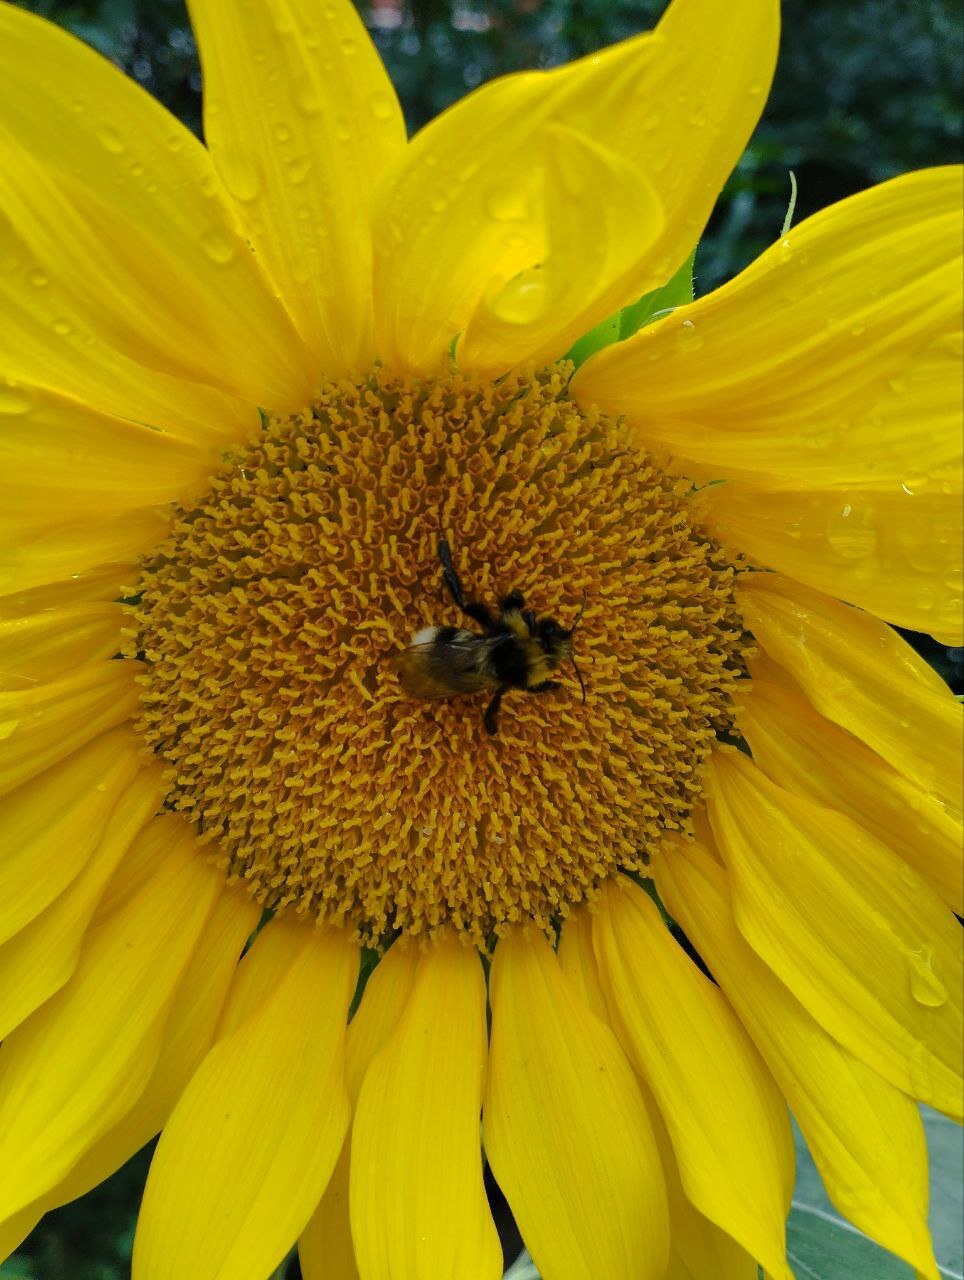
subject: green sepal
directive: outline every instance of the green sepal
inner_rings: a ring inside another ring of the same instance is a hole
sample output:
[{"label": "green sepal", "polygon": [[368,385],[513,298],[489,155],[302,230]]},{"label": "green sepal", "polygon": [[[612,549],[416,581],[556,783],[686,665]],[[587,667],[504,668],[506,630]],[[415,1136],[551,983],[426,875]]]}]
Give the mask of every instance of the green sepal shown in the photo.
[{"label": "green sepal", "polygon": [[694,295],[693,273],[696,251],[695,247],[680,268],[666,284],[641,296],[638,300],[608,317],[577,340],[565,357],[577,367],[596,352],[618,341],[623,341],[665,313],[693,301]]},{"label": "green sepal", "polygon": [[692,302],[694,298],[694,266],[697,249],[695,247],[677,272],[665,285],[642,296],[638,301],[623,309],[619,314],[619,341],[625,340],[665,313]]}]

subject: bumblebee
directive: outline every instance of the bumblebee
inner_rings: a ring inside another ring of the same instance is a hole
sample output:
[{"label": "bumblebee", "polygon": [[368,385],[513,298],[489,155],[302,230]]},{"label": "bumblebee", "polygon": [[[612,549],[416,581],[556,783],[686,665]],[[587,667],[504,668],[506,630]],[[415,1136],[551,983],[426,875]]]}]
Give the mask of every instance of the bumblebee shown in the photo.
[{"label": "bumblebee", "polygon": [[481,627],[481,633],[452,626],[428,626],[417,632],[395,663],[400,683],[410,696],[425,699],[447,698],[490,690],[494,691],[482,720],[489,735],[497,734],[499,709],[503,696],[511,689],[519,689],[529,694],[543,694],[562,686],[549,675],[568,659],[572,662],[585,701],[585,687],[574,657],[572,638],[585,608],[585,595],[576,621],[567,629],[550,616],[538,617],[518,591],[512,591],[500,601],[497,615],[485,605],[466,598],[452,561],[450,546],[443,536],[438,546],[444,584],[458,609]]}]

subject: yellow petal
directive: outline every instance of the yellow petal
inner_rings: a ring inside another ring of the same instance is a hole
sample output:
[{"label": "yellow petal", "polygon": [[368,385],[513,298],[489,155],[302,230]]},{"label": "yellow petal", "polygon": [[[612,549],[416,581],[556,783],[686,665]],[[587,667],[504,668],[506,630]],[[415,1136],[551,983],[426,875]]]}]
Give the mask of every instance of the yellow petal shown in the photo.
[{"label": "yellow petal", "polygon": [[285,935],[288,969],[253,1014],[209,1052],[182,1095],[163,1132],[149,1174],[135,1240],[132,1275],[158,1280],[189,1275],[201,1280],[261,1280],[285,1255],[320,1197],[335,1162],[350,1115],[344,1080],[344,1027],[357,973],[358,951],[341,931],[275,921],[270,927],[275,936]]},{"label": "yellow petal", "polygon": [[133,563],[119,563],[96,568],[64,580],[47,583],[36,587],[0,595],[0,621],[4,622],[79,604],[92,602],[113,603],[123,596],[125,588],[136,579],[136,569]]},{"label": "yellow petal", "polygon": [[[621,202],[631,193],[633,171],[655,191],[666,220],[644,232],[648,200],[627,227],[591,228],[596,235],[616,237],[607,259],[589,231],[593,214],[587,214],[583,248],[606,277],[590,280],[577,255],[566,264],[582,281],[583,303],[559,290],[556,334],[539,308],[529,326],[520,309],[511,348],[517,360],[559,357],[575,336],[642,292],[668,280],[696,243],[724,180],[739,157],[762,108],[775,57],[780,10],[774,0],[740,0],[723,11],[713,0],[675,0],[656,29],[557,70],[499,78],[470,95],[421,130],[378,195],[375,229],[376,318],[380,354],[389,366],[432,370],[487,291],[528,270],[519,287],[527,294],[548,246],[547,209],[539,209],[538,183],[532,170],[542,159],[552,125],[583,135],[582,156],[573,144],[570,161],[584,183],[590,171],[588,147],[594,149],[596,170]],[[529,296],[514,299],[521,307],[539,300]],[[583,189],[582,198],[595,206],[594,192]],[[492,346],[478,358],[496,361]],[[638,237],[635,250],[627,237],[629,229]],[[470,340],[464,358],[475,362]],[[571,201],[563,187],[557,199]]]},{"label": "yellow petal", "polygon": [[50,905],[84,869],[108,826],[113,811],[140,770],[141,762],[135,743],[124,729],[107,733],[77,751],[59,767],[36,778],[0,799],[0,829],[3,833],[4,855],[0,863],[0,942],[5,942]]},{"label": "yellow petal", "polygon": [[153,873],[156,863],[166,857],[169,849],[193,829],[185,823],[182,815],[169,812],[158,812],[138,834],[108,882],[97,905],[92,923],[96,929],[110,918],[125,910]]},{"label": "yellow petal", "polygon": [[856,604],[897,625],[932,634],[948,646],[964,643],[961,566],[964,561],[964,508],[960,468],[945,480],[936,477],[910,493],[909,481],[871,488],[846,485],[804,490],[731,482],[708,486],[697,495],[698,519],[723,545],[748,556],[754,563],[776,569],[806,584]]},{"label": "yellow petal", "polygon": [[[571,129],[551,124],[526,142],[525,153],[503,157],[504,168],[525,173],[528,181],[515,194],[519,204],[531,206],[536,216],[528,232],[532,242],[524,251],[505,240],[520,236],[521,230],[509,231],[488,216],[489,237],[476,241],[474,257],[459,258],[465,272],[487,283],[455,351],[459,365],[492,378],[527,360],[540,365],[560,356],[585,331],[616,308],[626,289],[621,281],[646,246],[656,241],[664,221],[653,187],[630,164]],[[478,220],[486,225],[485,198]],[[462,230],[462,221],[453,221],[449,230]]]},{"label": "yellow petal", "polygon": [[270,0],[245,8],[204,0],[193,0],[190,10],[203,68],[205,103],[205,138],[221,177],[234,198],[256,254],[279,291],[319,366],[332,377],[365,370],[373,363],[370,214],[375,185],[386,168],[405,149],[405,126],[394,90],[353,3],[341,0],[322,6],[302,0]]},{"label": "yellow petal", "polygon": [[558,949],[560,967],[583,1001],[596,1017],[608,1024],[608,1012],[605,993],[600,978],[592,941],[592,918],[589,908],[584,907],[576,910],[564,923]]},{"label": "yellow petal", "polygon": [[216,903],[179,982],[164,1028],[162,1045],[153,1071],[141,1095],[121,1120],[90,1147],[48,1198],[48,1205],[57,1205],[76,1198],[104,1181],[161,1129],[188,1082],[212,1044],[217,1023],[239,955],[259,916],[259,907],[243,890],[225,887]]},{"label": "yellow petal", "polygon": [[120,561],[131,561],[150,550],[165,537],[170,525],[169,512],[157,509],[142,509],[106,517],[101,521],[81,523],[64,521],[52,528],[36,529],[11,537],[9,531],[0,530],[0,593],[18,592]]},{"label": "yellow petal", "polygon": [[[76,968],[85,932],[107,881],[132,841],[161,804],[166,790],[161,767],[142,768],[119,796],[113,795],[106,824],[93,823],[94,846],[79,872],[39,915],[0,946],[0,1040],[67,982]],[[75,843],[89,849],[91,838],[83,811],[75,808],[70,813],[67,836],[51,831],[54,860],[59,861],[67,848],[73,853]],[[0,818],[0,825],[17,861],[18,842]],[[31,874],[37,877],[50,875],[46,865]],[[51,850],[48,844],[45,860],[50,860]]]},{"label": "yellow petal", "polygon": [[497,944],[491,977],[492,1037],[482,1133],[488,1158],[540,1274],[563,1280],[662,1278],[666,1268],[669,1238],[666,1200],[660,1161],[642,1097],[630,1067],[609,1028],[590,1011],[562,971],[546,939],[517,927]]},{"label": "yellow petal", "polygon": [[885,844],[919,874],[958,915],[964,915],[964,839],[960,814],[902,775],[854,737],[817,713],[804,697],[755,677],[740,703],[738,724],[758,766],[778,785],[847,815]]},{"label": "yellow petal", "polygon": [[654,903],[643,890],[629,882],[605,886],[593,924],[593,938],[612,1023],[631,1061],[653,1093],[669,1131],[686,1195],[698,1210],[736,1240],[775,1277],[792,1280],[785,1258],[784,1221],[793,1179],[792,1141],[786,1109],[773,1081],[725,999],[670,936]]},{"label": "yellow petal", "polygon": [[478,955],[449,933],[420,956],[410,996],[391,1037],[372,1060],[361,1087],[352,1132],[350,1193],[352,1230],[359,1273],[367,1280],[436,1280],[441,1276],[458,1276],[460,1280],[490,1280],[501,1275],[502,1253],[483,1190],[479,1116],[486,1052],[485,985]]},{"label": "yellow petal", "polygon": [[777,787],[741,753],[725,749],[712,757],[708,809],[714,834],[730,875],[734,917],[742,934],[818,1022],[846,1048],[898,1088],[960,1119],[962,1112],[961,1067],[964,1051],[959,975],[960,933],[956,920],[934,893],[882,844],[848,818]]},{"label": "yellow petal", "polygon": [[[640,1083],[640,1088],[661,1160],[666,1187],[670,1225],[669,1254],[666,1280],[757,1280],[758,1264],[732,1239],[696,1210],[686,1197],[681,1184],[676,1158],[663,1120],[648,1088]],[[609,1026],[609,1019],[605,996],[592,943],[592,914],[583,907],[566,920],[558,951],[560,966],[594,1014]]]},{"label": "yellow petal", "polygon": [[687,1197],[681,1181],[677,1161],[667,1128],[653,1096],[646,1087],[642,1086],[642,1093],[661,1159],[669,1209],[670,1229],[670,1252],[666,1280],[739,1280],[757,1280],[759,1269],[755,1260],[734,1240],[695,1209]]},{"label": "yellow petal", "polygon": [[184,838],[174,842],[152,876],[121,912],[88,935],[77,969],[69,982],[6,1039],[0,1051],[0,1216],[8,1216],[48,1191],[66,1174],[88,1147],[121,1118],[143,1090],[157,1059],[165,1020],[176,986],[207,918],[220,885],[220,876],[199,857],[188,827],[183,825]]},{"label": "yellow petal", "polygon": [[43,1213],[43,1209],[31,1206],[13,1215],[4,1221],[0,1222],[0,1262],[6,1261],[10,1256],[34,1229]]},{"label": "yellow petal", "polygon": [[742,576],[736,596],[747,625],[768,655],[788,670],[819,712],[860,739],[923,790],[937,793],[960,811],[963,806],[961,709],[944,683],[896,632],[870,615],[771,573]]},{"label": "yellow petal", "polygon": [[0,795],[7,793],[69,756],[108,730],[128,719],[139,702],[135,678],[141,664],[119,661],[95,663],[80,668],[74,673],[51,682],[22,690],[0,692]]},{"label": "yellow petal", "polygon": [[[205,489],[212,469],[219,465],[220,455],[211,444],[203,450],[170,434],[100,412],[82,402],[41,387],[19,387],[21,411],[3,413],[0,437],[0,466],[5,474],[17,475],[17,486],[6,496],[0,518],[0,531],[99,519],[133,509],[163,504]],[[3,390],[0,386],[0,407],[3,403]]]},{"label": "yellow petal", "polygon": [[[62,30],[10,5],[0,10],[0,106],[6,131],[0,143],[0,172],[6,175],[4,248],[15,265],[1,277],[9,311],[45,321],[56,341],[83,345],[85,335],[151,369],[207,384],[258,404],[280,408],[302,407],[314,386],[310,358],[244,239],[205,149],[172,115],[104,60]],[[32,69],[40,64],[46,73],[39,88]]]},{"label": "yellow petal", "polygon": [[[366,985],[362,1002],[347,1030],[346,1073],[349,1095],[354,1107],[368,1064],[391,1036],[401,1017],[412,991],[417,967],[418,951],[414,945],[406,945],[403,940],[394,944],[377,966]],[[349,1200],[351,1135],[344,1142],[341,1154],[317,1209],[299,1239],[298,1252],[304,1280],[358,1280],[350,1223]]]},{"label": "yellow petal", "polygon": [[50,609],[42,613],[4,620],[0,617],[0,689],[20,689],[64,676],[84,664],[109,658],[118,652],[123,642],[122,629],[128,617],[124,609],[115,602],[87,602]]},{"label": "yellow petal", "polygon": [[927,1227],[927,1151],[917,1106],[844,1049],[823,1030],[744,941],[733,918],[726,873],[700,846],[673,838],[654,864],[662,899],[714,973],[769,1066],[803,1132],[831,1200],[844,1216],[882,1245],[934,1280],[937,1273]]},{"label": "yellow petal", "polygon": [[0,1225],[0,1258],[6,1233],[12,1234],[23,1218],[30,1225],[49,1210],[73,1200],[102,1183],[159,1131],[184,1087],[210,1046],[219,1014],[240,952],[257,919],[259,908],[242,890],[225,889],[216,903],[180,980],[163,1032],[163,1041],[154,1070],[141,1094],[120,1121],[88,1148],[62,1181],[22,1213]]},{"label": "yellow petal", "polygon": [[[740,472],[771,473],[807,483],[871,483],[877,478],[901,480],[960,460],[959,418],[952,412],[961,392],[953,335],[960,332],[961,170],[951,167],[908,174],[832,206],[797,226],[730,283],[589,359],[573,378],[572,391],[579,400],[625,416],[642,437],[706,465],[718,477]],[[929,386],[920,401],[915,394],[925,380]]]}]

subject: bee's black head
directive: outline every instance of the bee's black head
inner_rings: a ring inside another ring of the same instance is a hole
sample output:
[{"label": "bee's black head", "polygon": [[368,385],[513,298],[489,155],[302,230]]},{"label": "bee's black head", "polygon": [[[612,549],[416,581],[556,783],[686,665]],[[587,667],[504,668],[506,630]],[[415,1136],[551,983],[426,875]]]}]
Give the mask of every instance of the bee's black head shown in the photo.
[{"label": "bee's black head", "polygon": [[536,636],[543,651],[556,663],[560,663],[572,655],[571,630],[564,628],[554,619],[546,616],[538,621],[536,631]]}]

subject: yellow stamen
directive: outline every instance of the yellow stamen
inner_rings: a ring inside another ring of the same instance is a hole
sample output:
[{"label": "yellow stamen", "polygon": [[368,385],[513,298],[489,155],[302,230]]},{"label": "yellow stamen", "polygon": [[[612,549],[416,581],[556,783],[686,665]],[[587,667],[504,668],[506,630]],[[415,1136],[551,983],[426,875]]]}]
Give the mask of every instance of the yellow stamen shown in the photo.
[{"label": "yellow stamen", "polygon": [[[375,371],[364,383],[328,383],[310,412],[267,421],[257,440],[233,454],[196,507],[176,510],[168,541],[145,563],[131,647],[147,659],[139,726],[149,745],[171,765],[169,805],[187,814],[217,846],[225,869],[267,907],[352,924],[369,943],[396,929],[427,936],[450,924],[481,945],[509,922],[528,919],[547,930],[618,868],[642,868],[662,830],[684,828],[700,790],[699,769],[716,733],[729,727],[732,690],[741,669],[742,628],[732,595],[734,569],[720,549],[690,525],[687,483],[674,479],[632,443],[618,422],[579,409],[566,398],[567,365],[489,383],[456,373],[433,379],[400,379]],[[540,697],[508,692],[495,738],[482,730],[486,695],[435,701],[410,700],[402,691],[390,661],[425,624],[467,625],[443,588],[437,551],[444,530],[468,595],[495,607],[498,597],[518,588],[534,610],[571,626],[585,591],[588,602],[575,642],[589,697],[583,706],[574,674],[561,670],[564,687]]]}]

